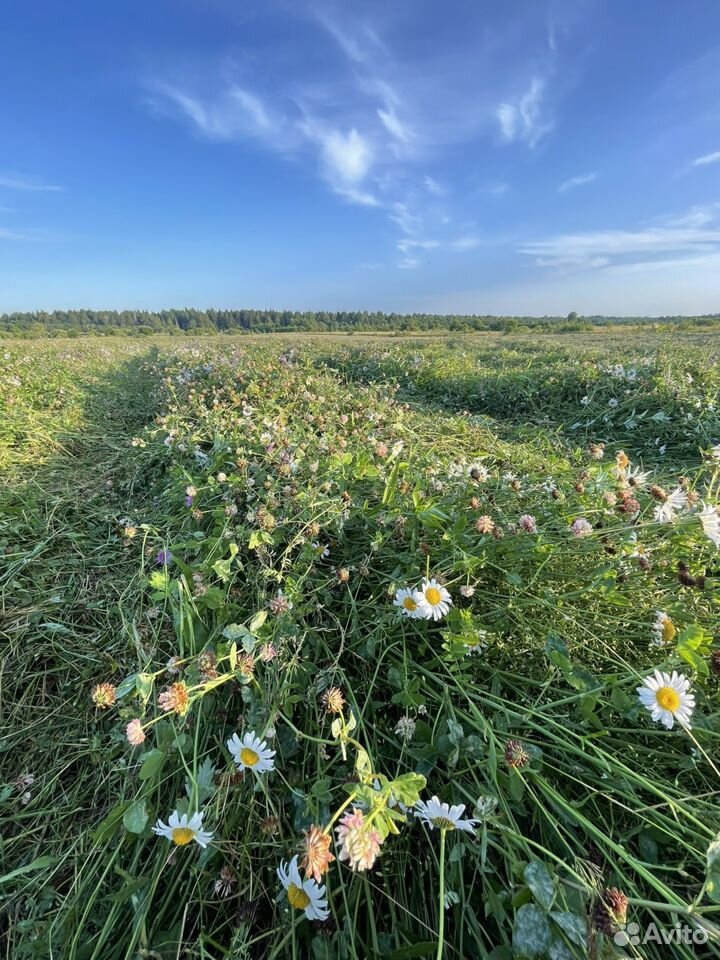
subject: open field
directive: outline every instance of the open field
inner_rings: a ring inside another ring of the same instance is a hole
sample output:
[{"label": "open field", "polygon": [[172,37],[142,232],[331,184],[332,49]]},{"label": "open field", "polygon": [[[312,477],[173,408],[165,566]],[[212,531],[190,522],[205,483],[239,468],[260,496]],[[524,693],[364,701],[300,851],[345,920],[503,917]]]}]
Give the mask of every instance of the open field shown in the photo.
[{"label": "open field", "polygon": [[[141,958],[513,958],[720,956],[720,714],[718,710],[720,566],[720,336],[609,330],[590,335],[288,336],[0,342],[0,630],[3,745],[0,754],[0,940],[7,958],[126,960]],[[685,926],[685,942],[636,946],[617,934],[625,917],[642,928]],[[656,669],[668,673],[657,696],[667,713],[651,715],[636,691]],[[309,853],[319,884],[277,868]],[[175,812],[204,820],[178,825],[171,839],[152,831]],[[463,805],[473,833],[453,813],[421,806],[432,798]]]}]

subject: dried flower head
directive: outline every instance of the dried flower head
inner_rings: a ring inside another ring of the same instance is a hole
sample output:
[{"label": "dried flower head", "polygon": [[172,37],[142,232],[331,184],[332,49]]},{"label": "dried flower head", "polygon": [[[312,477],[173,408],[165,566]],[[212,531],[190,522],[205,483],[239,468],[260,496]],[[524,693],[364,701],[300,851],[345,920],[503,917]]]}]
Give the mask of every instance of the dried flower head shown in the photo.
[{"label": "dried flower head", "polygon": [[342,712],[345,702],[343,694],[339,687],[334,686],[327,689],[322,696],[322,703],[328,713],[337,714]]},{"label": "dried flower head", "polygon": [[126,737],[128,741],[133,747],[141,744],[145,741],[146,737],[143,729],[142,722],[139,718],[135,718],[129,722],[126,728]]},{"label": "dried flower head", "polygon": [[357,808],[353,808],[352,812],[345,813],[336,829],[337,839],[340,846],[339,860],[348,862],[351,868],[355,870],[364,870],[371,869],[379,853],[382,840],[379,833],[368,824],[362,811]]},{"label": "dried flower head", "polygon": [[622,891],[614,887],[603,890],[596,902],[593,911],[593,920],[597,928],[610,937],[625,925],[627,916],[628,898]]},{"label": "dried flower head", "polygon": [[187,686],[184,682],[180,681],[173,684],[158,697],[158,704],[163,711],[175,713],[182,716],[186,713],[189,707],[189,695]]},{"label": "dried flower head", "polygon": [[105,682],[95,686],[91,692],[91,699],[96,706],[102,709],[106,709],[114,705],[116,701],[116,687],[109,683]]},{"label": "dried flower head", "polygon": [[305,870],[306,878],[313,877],[318,884],[322,877],[327,871],[330,864],[336,859],[330,851],[331,836],[325,833],[318,827],[313,825],[310,830],[304,832],[304,852],[300,862],[300,867]]},{"label": "dried flower head", "polygon": [[488,534],[492,532],[495,526],[494,522],[488,515],[484,515],[479,517],[475,524],[477,531],[481,534]]},{"label": "dried flower head", "polygon": [[511,739],[507,741],[504,755],[506,764],[511,768],[518,769],[527,766],[530,761],[530,756],[521,742],[515,739]]}]

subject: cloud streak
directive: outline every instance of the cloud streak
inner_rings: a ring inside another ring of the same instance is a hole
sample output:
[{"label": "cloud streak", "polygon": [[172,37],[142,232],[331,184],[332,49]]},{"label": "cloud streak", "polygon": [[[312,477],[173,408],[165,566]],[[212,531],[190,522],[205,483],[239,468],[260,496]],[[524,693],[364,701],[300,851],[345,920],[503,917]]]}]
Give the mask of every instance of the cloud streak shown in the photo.
[{"label": "cloud streak", "polygon": [[694,160],[692,166],[705,166],[720,162],[720,151],[716,151],[699,157]]},{"label": "cloud streak", "polygon": [[562,193],[580,186],[586,185],[596,179],[596,173],[593,172],[588,174],[580,175],[572,177],[560,183],[558,187],[558,192]]},{"label": "cloud streak", "polygon": [[64,188],[60,186],[46,183],[37,178],[14,174],[0,174],[0,188],[22,191],[47,192],[61,192]]}]

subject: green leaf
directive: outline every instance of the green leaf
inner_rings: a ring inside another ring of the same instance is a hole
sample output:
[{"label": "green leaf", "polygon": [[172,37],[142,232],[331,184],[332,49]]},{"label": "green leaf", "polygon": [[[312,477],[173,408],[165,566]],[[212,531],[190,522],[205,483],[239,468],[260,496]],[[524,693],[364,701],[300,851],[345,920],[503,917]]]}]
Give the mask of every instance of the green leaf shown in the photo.
[{"label": "green leaf", "polygon": [[414,772],[410,772],[397,778],[390,783],[391,793],[398,801],[409,807],[414,805],[418,802],[421,791],[425,789],[426,783],[426,778],[420,774]]},{"label": "green leaf", "polygon": [[51,866],[57,861],[57,857],[47,856],[41,856],[28,864],[17,868],[8,873],[0,877],[0,884],[8,882],[17,877],[33,872],[44,869]]},{"label": "green leaf", "polygon": [[136,675],[135,688],[138,694],[145,703],[148,701],[152,693],[154,678],[152,674],[140,673]]},{"label": "green leaf", "polygon": [[116,689],[116,699],[122,699],[130,693],[136,690],[137,679],[138,675],[136,674],[131,674],[120,682]]},{"label": "green leaf", "polygon": [[122,819],[125,812],[130,805],[130,801],[122,803],[111,809],[104,819],[100,822],[93,832],[92,837],[93,842],[98,843],[106,842],[112,836],[116,833],[122,823]]},{"label": "green leaf", "polygon": [[553,911],[549,914],[553,920],[563,931],[568,938],[572,942],[585,948],[587,939],[587,926],[585,918],[581,916],[568,911]]},{"label": "green leaf", "polygon": [[706,890],[710,899],[717,903],[720,903],[720,834],[718,834],[708,847],[706,855],[707,869],[707,875]]},{"label": "green leaf", "polygon": [[266,621],[268,615],[266,611],[258,611],[253,617],[250,623],[249,630],[251,634],[256,635]]},{"label": "green leaf", "polygon": [[513,928],[512,941],[514,953],[520,957],[534,958],[544,953],[549,947],[551,940],[551,930],[546,913],[537,904],[526,904],[517,911]]},{"label": "green leaf", "polygon": [[141,756],[142,761],[138,776],[143,781],[152,779],[160,770],[166,758],[166,754],[158,748],[154,748]]},{"label": "green leaf", "polygon": [[231,566],[234,559],[237,554],[239,549],[236,543],[229,543],[230,557],[216,561],[213,565],[212,569],[223,583],[227,582],[231,576]]},{"label": "green leaf", "polygon": [[532,892],[538,904],[546,910],[550,909],[553,903],[556,891],[554,881],[545,863],[539,860],[534,860],[527,864],[523,874],[525,882]]},{"label": "green leaf", "polygon": [[712,639],[699,625],[693,624],[688,627],[679,635],[676,648],[679,656],[687,662],[699,673],[704,676],[709,675],[709,668],[707,662],[707,658],[710,652]]},{"label": "green leaf", "polygon": [[146,801],[144,799],[134,802],[124,813],[122,819],[123,824],[128,831],[135,834],[139,834],[143,832],[147,823],[149,816],[146,806]]}]

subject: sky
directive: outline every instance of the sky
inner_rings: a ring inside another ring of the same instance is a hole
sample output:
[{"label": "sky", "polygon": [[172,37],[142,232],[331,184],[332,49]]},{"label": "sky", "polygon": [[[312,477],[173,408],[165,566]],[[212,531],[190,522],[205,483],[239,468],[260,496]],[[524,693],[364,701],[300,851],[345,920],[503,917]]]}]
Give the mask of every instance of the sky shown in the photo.
[{"label": "sky", "polygon": [[474,0],[124,0],[123,4],[26,0],[4,9],[0,44],[0,311],[83,308],[235,307],[452,313],[669,315],[720,312],[720,5],[709,0],[517,0],[505,4]]}]

